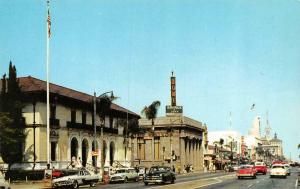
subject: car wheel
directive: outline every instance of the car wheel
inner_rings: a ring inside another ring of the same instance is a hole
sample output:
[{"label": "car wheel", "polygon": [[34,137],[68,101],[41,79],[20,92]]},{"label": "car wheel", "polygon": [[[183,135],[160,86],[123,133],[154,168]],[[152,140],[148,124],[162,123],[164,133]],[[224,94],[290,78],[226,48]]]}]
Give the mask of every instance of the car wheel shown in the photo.
[{"label": "car wheel", "polygon": [[128,178],[126,176],[124,179],[124,183],[128,182]]},{"label": "car wheel", "polygon": [[255,174],[253,177],[253,179],[256,179],[257,178]]},{"label": "car wheel", "polygon": [[147,187],[148,183],[149,182],[144,182],[144,186],[145,184]]},{"label": "car wheel", "polygon": [[95,187],[96,185],[96,183],[95,182],[91,182],[90,185],[90,187]]},{"label": "car wheel", "polygon": [[76,181],[73,182],[73,187],[74,189],[78,188],[78,182]]},{"label": "car wheel", "polygon": [[286,175],[282,178],[286,179],[288,177]]},{"label": "car wheel", "polygon": [[236,177],[239,179],[240,179],[240,176]]},{"label": "car wheel", "polygon": [[172,177],[171,184],[174,184],[175,183],[175,179],[173,178]]},{"label": "car wheel", "polygon": [[139,181],[139,177],[136,177],[135,182],[138,182]]}]

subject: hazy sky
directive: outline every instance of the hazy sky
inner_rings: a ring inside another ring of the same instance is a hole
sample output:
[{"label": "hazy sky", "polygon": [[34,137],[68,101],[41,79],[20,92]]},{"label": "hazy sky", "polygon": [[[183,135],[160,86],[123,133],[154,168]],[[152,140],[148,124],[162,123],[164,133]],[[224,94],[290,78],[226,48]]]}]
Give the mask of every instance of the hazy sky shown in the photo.
[{"label": "hazy sky", "polygon": [[[296,146],[300,141],[300,27],[300,0],[294,0],[186,0],[51,0],[52,37],[50,42],[51,82],[91,94],[95,91],[99,94],[111,90],[120,98],[115,102],[140,114],[141,109],[155,100],[161,100],[160,116],[165,114],[165,105],[170,104],[170,94],[169,77],[173,69],[177,80],[177,103],[184,106],[184,115],[206,123],[210,131],[229,129],[229,112],[232,111],[232,128],[246,135],[256,114],[262,116],[262,127],[266,124],[265,113],[269,111],[269,119],[273,136],[275,131],[283,141],[285,154],[297,158],[300,153]],[[46,72],[46,0],[0,0],[0,74],[7,72],[10,59],[17,66],[18,76],[30,75],[45,80]],[[250,107],[254,102],[257,108],[251,112]]]}]

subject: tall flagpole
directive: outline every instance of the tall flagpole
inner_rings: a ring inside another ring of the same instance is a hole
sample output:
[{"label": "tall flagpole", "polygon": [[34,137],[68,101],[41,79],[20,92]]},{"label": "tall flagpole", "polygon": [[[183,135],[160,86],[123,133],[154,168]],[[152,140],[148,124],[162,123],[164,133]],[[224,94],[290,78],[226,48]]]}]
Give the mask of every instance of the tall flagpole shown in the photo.
[{"label": "tall flagpole", "polygon": [[47,84],[47,168],[50,169],[50,124],[49,120],[50,116],[49,114],[50,110],[49,97],[49,62],[50,64],[49,57],[50,52],[49,49],[50,29],[51,23],[50,19],[49,2],[49,0],[47,2],[47,62],[46,70]]}]

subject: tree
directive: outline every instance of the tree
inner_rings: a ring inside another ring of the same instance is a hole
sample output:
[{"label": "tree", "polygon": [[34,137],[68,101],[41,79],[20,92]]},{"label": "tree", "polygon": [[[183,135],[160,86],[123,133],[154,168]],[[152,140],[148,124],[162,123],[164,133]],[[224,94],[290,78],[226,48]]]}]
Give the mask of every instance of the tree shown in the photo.
[{"label": "tree", "polygon": [[262,147],[263,146],[259,146],[255,148],[256,152],[256,153],[259,157],[260,159],[263,154],[264,156],[264,151]]},{"label": "tree", "polygon": [[128,128],[127,125],[127,120],[123,119],[120,121],[120,125],[121,125],[124,127],[123,134],[126,138],[127,137],[130,135],[133,135],[138,133],[143,132],[143,128],[142,130],[139,126],[138,119],[134,118],[128,120]]},{"label": "tree", "polygon": [[152,126],[152,130],[154,130],[154,120],[157,116],[157,113],[161,103],[159,102],[161,101],[156,101],[152,102],[149,106],[145,106],[142,111],[141,113],[149,120],[151,120]]},{"label": "tree", "polygon": [[0,153],[4,162],[9,164],[9,169],[12,164],[17,162],[21,162],[23,158],[23,146],[25,142],[26,135],[24,132],[25,124],[22,115],[22,110],[23,106],[22,101],[22,95],[17,78],[17,72],[15,66],[14,67],[10,61],[9,68],[9,76],[7,80],[4,73],[2,80],[2,86],[0,98],[1,104],[0,103],[1,109],[0,121],[1,133],[0,131],[1,144]]},{"label": "tree", "polygon": [[[159,108],[161,103],[159,102],[161,101],[155,101],[153,102],[149,106],[145,106],[142,111],[141,113],[149,120],[151,120],[152,130],[153,131],[154,131],[154,120],[157,116],[158,108]],[[153,132],[152,146],[152,165],[154,162],[155,156],[154,151],[155,153],[154,148],[154,134]]]},{"label": "tree", "polygon": [[100,97],[98,102],[97,103],[97,108],[96,108],[100,118],[101,122],[101,124],[104,124],[105,120],[105,116],[107,115],[111,108],[112,100],[113,102],[114,98],[112,98],[106,95],[102,95],[104,96]]}]

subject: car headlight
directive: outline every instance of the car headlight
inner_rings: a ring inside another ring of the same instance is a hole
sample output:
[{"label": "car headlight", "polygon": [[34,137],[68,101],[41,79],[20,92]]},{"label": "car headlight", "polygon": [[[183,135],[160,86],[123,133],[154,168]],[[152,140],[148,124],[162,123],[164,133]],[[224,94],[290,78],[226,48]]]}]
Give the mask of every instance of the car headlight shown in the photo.
[{"label": "car headlight", "polygon": [[162,174],[158,175],[161,177],[164,175]]}]

